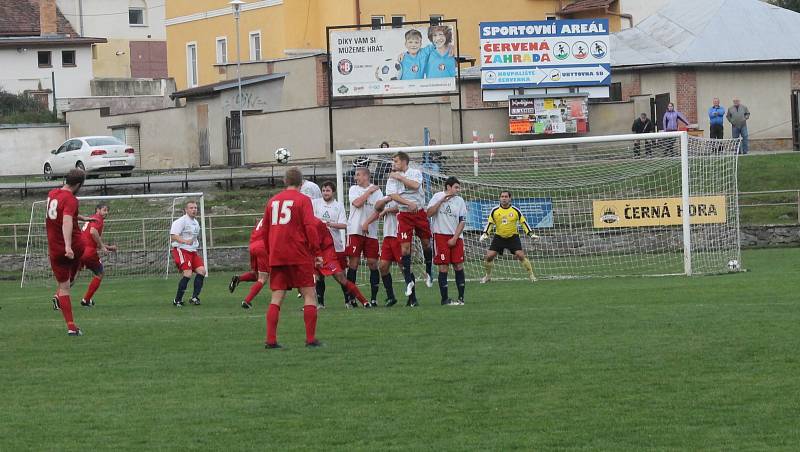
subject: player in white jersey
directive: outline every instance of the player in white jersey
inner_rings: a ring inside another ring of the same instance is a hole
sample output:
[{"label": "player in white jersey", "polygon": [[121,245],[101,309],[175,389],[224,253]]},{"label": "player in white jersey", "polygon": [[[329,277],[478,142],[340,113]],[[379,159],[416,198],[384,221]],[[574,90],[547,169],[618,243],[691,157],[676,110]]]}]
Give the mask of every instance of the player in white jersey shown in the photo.
[{"label": "player in white jersey", "polygon": [[183,296],[191,276],[195,273],[193,294],[190,303],[194,305],[200,305],[199,296],[203,286],[206,270],[202,257],[197,253],[199,246],[198,236],[200,232],[200,225],[196,219],[198,208],[196,201],[188,201],[185,206],[185,215],[179,218],[173,222],[170,229],[171,249],[171,254],[177,267],[183,273],[178,285],[176,296],[173,301],[173,306],[180,307],[184,306]]},{"label": "player in white jersey", "polygon": [[[362,167],[356,169],[355,175],[356,185],[350,186],[349,193],[350,212],[347,225],[348,242],[346,247],[346,251],[349,261],[347,273],[347,279],[355,283],[358,266],[362,255],[367,260],[367,264],[370,271],[370,281],[371,293],[370,304],[374,307],[378,305],[376,299],[380,284],[380,275],[378,269],[379,248],[375,210],[375,203],[384,197],[381,190],[370,182],[370,173],[368,168]],[[351,306],[356,306],[355,302],[351,301]]]},{"label": "player in white jersey", "polygon": [[[345,252],[345,246],[342,236],[342,232],[347,226],[347,219],[345,209],[342,203],[333,198],[337,188],[333,182],[327,181],[322,184],[321,192],[323,197],[311,200],[315,216],[327,225],[329,231],[332,237],[337,258],[339,264],[342,269],[347,268],[347,260]],[[318,307],[324,307],[325,282],[324,278],[321,274],[317,276],[316,289]],[[342,286],[342,290],[347,302],[349,297],[346,289]]]},{"label": "player in white jersey", "polygon": [[406,284],[406,294],[409,298],[407,306],[418,306],[415,291],[415,277],[411,269],[411,245],[414,233],[421,240],[426,269],[425,281],[428,287],[432,286],[431,274],[432,260],[432,252],[430,244],[431,233],[428,218],[425,212],[425,200],[422,174],[419,170],[409,167],[409,155],[403,152],[398,152],[393,158],[393,172],[389,174],[389,179],[386,186],[387,195],[398,204],[399,211],[397,215],[398,223],[398,236],[401,244],[403,273]]},{"label": "player in white jersey", "polygon": [[322,198],[321,188],[315,183],[311,181],[307,180],[303,180],[303,182],[299,190],[303,194],[310,198],[311,200],[318,199]]},{"label": "player in white jersey", "polygon": [[390,268],[392,263],[394,262],[400,265],[402,261],[402,255],[399,241],[397,237],[397,214],[399,210],[396,203],[388,197],[385,197],[376,203],[375,208],[379,213],[378,218],[383,218],[383,240],[381,246],[379,265],[379,269],[383,283],[388,299],[385,306],[390,307],[397,303],[393,288],[393,283]]},{"label": "player in white jersey", "polygon": [[[462,233],[466,225],[467,209],[464,199],[459,196],[460,188],[460,183],[457,178],[451,176],[445,182],[445,190],[434,194],[427,207],[427,214],[431,220],[434,242],[434,262],[439,268],[438,280],[442,305],[464,305],[465,277],[463,264],[465,256],[463,238]],[[454,302],[448,296],[448,269],[451,264],[454,269],[456,282],[458,290],[458,300]]]}]

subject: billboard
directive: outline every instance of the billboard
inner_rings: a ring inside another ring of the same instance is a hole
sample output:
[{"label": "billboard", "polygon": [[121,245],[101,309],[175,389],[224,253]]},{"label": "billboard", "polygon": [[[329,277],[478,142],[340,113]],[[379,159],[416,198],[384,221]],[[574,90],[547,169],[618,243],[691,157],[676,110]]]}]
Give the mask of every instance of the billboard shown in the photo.
[{"label": "billboard", "polygon": [[[672,198],[634,199],[626,200],[607,200],[593,201],[593,222],[595,228],[612,228],[680,225],[683,223],[682,198]],[[689,198],[690,224],[722,224],[727,223],[727,205],[725,196],[698,196]]]},{"label": "billboard", "polygon": [[570,20],[503,22],[482,22],[479,26],[481,53],[481,84],[483,89],[540,88],[566,86],[606,86],[610,84],[609,30],[607,18],[587,20]]},{"label": "billboard", "polygon": [[[534,229],[541,228],[550,228],[554,227],[552,198],[519,198],[514,200],[513,205],[520,209],[527,221],[529,226]],[[483,230],[487,223],[489,215],[494,208],[498,206],[498,201],[468,201],[468,216],[465,228],[468,231],[478,231]]]},{"label": "billboard", "polygon": [[443,23],[435,26],[424,25],[374,30],[331,30],[329,38],[332,67],[332,92],[334,97],[412,95],[436,93],[453,93],[457,91],[456,79],[458,71],[456,60],[456,34],[453,26]]},{"label": "billboard", "polygon": [[588,111],[588,98],[586,94],[553,94],[549,95],[533,95],[509,96],[509,130],[511,135],[540,135],[569,133],[570,134],[580,134],[589,132]]}]

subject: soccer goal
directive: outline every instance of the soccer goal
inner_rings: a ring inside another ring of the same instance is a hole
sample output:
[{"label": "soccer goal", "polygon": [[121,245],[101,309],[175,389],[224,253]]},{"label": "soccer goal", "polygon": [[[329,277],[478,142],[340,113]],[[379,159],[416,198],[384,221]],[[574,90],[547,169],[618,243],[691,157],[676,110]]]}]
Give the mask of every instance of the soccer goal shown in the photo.
[{"label": "soccer goal", "polygon": [[[413,166],[423,171],[427,198],[443,189],[445,179],[453,175],[461,181],[461,194],[470,209],[465,235],[467,276],[474,280],[483,274],[482,260],[490,243],[478,241],[490,212],[498,204],[501,191],[508,190],[539,239],[522,238],[524,250],[532,262],[537,277],[549,279],[624,276],[688,275],[722,273],[741,265],[737,190],[737,156],[740,140],[713,140],[691,137],[683,131],[638,135],[624,135],[378,149],[338,150],[336,154],[339,199],[347,206],[344,196],[352,169],[368,158],[374,181],[384,190],[392,155],[399,151],[409,153]],[[526,275],[517,261],[507,253],[496,260],[493,278],[523,279]],[[419,265],[420,256],[415,256],[415,265]]]},{"label": "soccer goal", "polygon": [[[201,226],[200,242],[203,258],[208,269],[204,200],[204,193],[182,193],[178,194],[161,194],[78,197],[80,204],[80,214],[86,216],[94,214],[96,205],[103,203],[109,205],[109,214],[106,219],[102,237],[105,243],[118,246],[118,250],[101,256],[106,277],[115,278],[167,278],[171,272],[176,272],[170,253],[170,241],[169,232],[172,222],[184,214],[183,209],[186,202],[192,199],[198,203],[199,211],[198,220]],[[45,228],[46,201],[42,200],[32,204],[21,286],[41,284],[52,281],[48,255],[47,236]],[[87,277],[92,272],[84,271],[80,277]],[[79,222],[82,229],[85,223]]]}]

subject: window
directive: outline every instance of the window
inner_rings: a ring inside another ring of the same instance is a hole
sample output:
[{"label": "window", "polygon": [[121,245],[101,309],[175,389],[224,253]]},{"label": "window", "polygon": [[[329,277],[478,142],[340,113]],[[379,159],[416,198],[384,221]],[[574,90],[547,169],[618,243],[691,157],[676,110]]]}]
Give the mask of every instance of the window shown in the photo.
[{"label": "window", "polygon": [[62,67],[76,67],[76,50],[63,50],[62,53]]},{"label": "window", "polygon": [[373,30],[379,30],[383,27],[380,26],[384,23],[385,16],[381,15],[375,15],[371,16],[371,25]]},{"label": "window", "polygon": [[392,28],[402,28],[402,25],[405,20],[405,16],[403,15],[392,15],[391,18]]},{"label": "window", "polygon": [[431,25],[436,26],[434,25],[439,25],[442,20],[444,19],[444,15],[438,14],[431,14],[430,17],[430,21]]},{"label": "window", "polygon": [[48,68],[52,67],[51,58],[51,51],[38,51],[38,67],[43,68]]},{"label": "window", "polygon": [[194,87],[198,85],[197,62],[197,43],[188,43],[187,46],[187,83],[189,87]]},{"label": "window", "polygon": [[144,8],[129,8],[129,25],[134,26],[145,26],[145,12]]},{"label": "window", "polygon": [[609,101],[622,101],[622,84],[619,82],[615,83],[611,83],[609,91]]},{"label": "window", "polygon": [[218,37],[216,40],[216,64],[227,64],[228,60],[227,51],[227,37]]},{"label": "window", "polygon": [[260,30],[255,32],[249,32],[250,57],[251,61],[261,61],[261,34]]}]

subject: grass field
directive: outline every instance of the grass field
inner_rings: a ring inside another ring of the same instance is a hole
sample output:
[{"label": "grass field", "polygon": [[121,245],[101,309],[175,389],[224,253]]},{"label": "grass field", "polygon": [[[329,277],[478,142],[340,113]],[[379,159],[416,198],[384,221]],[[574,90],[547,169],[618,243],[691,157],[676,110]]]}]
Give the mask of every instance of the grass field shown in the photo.
[{"label": "grass field", "polygon": [[225,276],[209,278],[201,307],[173,308],[170,303],[176,281],[107,281],[95,298],[99,304],[91,310],[76,308],[76,320],[88,335],[78,338],[67,337],[60,313],[50,310],[49,289],[19,289],[15,283],[0,282],[0,369],[0,450],[547,450],[558,449],[605,450],[792,450],[800,443],[797,414],[800,409],[800,305],[800,249],[746,251],[743,261],[751,272],[715,277],[636,278],[480,285],[469,285],[467,307],[437,307],[438,289],[420,289],[422,307],[345,311],[329,281],[329,308],[320,314],[318,333],[327,346],[316,350],[304,349],[301,304],[293,297],[284,307],[278,336],[285,350],[263,350],[265,295],[260,296],[253,313],[237,307],[246,287],[233,296],[227,293]]}]

